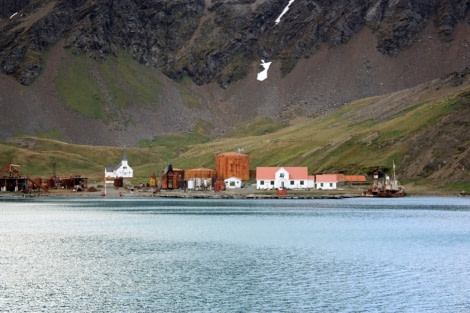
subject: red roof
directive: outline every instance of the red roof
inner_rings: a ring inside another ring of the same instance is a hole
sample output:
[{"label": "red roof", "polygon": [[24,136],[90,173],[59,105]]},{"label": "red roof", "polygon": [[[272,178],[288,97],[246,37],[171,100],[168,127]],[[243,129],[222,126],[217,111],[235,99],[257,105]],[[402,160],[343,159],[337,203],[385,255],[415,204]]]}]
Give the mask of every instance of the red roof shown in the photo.
[{"label": "red roof", "polygon": [[317,174],[319,175],[314,175],[316,176],[315,179],[316,182],[320,182],[327,183],[344,181],[345,179],[344,175],[342,174]]},{"label": "red roof", "polygon": [[350,182],[366,182],[366,177],[363,175],[345,175],[345,181]]},{"label": "red roof", "polygon": [[256,170],[256,179],[258,180],[271,179],[275,179],[275,174],[279,169],[284,168],[289,174],[290,179],[297,179],[295,180],[302,179],[313,179],[313,176],[309,176],[308,173],[308,168],[306,167],[257,167]]}]

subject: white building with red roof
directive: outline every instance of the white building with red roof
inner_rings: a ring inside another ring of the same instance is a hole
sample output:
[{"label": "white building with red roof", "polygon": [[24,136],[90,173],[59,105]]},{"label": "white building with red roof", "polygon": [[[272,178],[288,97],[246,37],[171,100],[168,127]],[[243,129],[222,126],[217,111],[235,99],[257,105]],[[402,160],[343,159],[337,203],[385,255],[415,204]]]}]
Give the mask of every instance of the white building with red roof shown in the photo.
[{"label": "white building with red roof", "polygon": [[315,179],[313,175],[308,175],[308,167],[256,167],[256,173],[257,189],[305,189],[315,188]]},{"label": "white building with red roof", "polygon": [[345,180],[345,176],[342,174],[317,174],[319,175],[315,175],[315,188],[319,190],[328,190],[337,189],[339,183],[343,183]]},{"label": "white building with red roof", "polygon": [[336,189],[340,186],[358,184],[362,184],[366,183],[366,177],[362,175],[354,175],[332,174],[319,174],[315,176],[315,188],[319,190],[329,190]]}]

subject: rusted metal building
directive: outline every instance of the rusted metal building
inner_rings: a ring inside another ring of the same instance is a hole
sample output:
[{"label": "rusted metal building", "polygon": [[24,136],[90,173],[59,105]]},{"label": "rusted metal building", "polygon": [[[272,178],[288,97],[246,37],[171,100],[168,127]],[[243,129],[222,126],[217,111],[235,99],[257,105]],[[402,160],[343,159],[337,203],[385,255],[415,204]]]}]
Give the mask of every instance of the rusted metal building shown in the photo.
[{"label": "rusted metal building", "polygon": [[61,187],[67,189],[74,189],[78,188],[83,190],[87,188],[88,180],[88,178],[82,177],[79,175],[72,175],[69,177],[57,178],[57,179],[56,183]]},{"label": "rusted metal building", "polygon": [[226,179],[231,177],[235,177],[239,178],[243,181],[250,180],[249,156],[245,154],[234,152],[226,152],[216,155],[216,166],[217,174],[219,179]]},{"label": "rusted metal building", "polygon": [[28,178],[21,176],[20,166],[10,163],[8,163],[1,172],[0,177],[0,191],[16,192],[21,191],[26,191],[28,183]]},{"label": "rusted metal building", "polygon": [[11,192],[25,191],[27,188],[28,183],[28,179],[24,177],[0,177],[0,191]]},{"label": "rusted metal building", "polygon": [[171,163],[169,163],[162,172],[161,181],[161,189],[179,189],[184,186],[184,181],[185,175],[185,171],[181,169],[173,168]]},{"label": "rusted metal building", "polygon": [[196,169],[192,169],[186,170],[186,179],[189,180],[193,178],[217,179],[217,173],[215,169],[203,168],[194,168]]}]

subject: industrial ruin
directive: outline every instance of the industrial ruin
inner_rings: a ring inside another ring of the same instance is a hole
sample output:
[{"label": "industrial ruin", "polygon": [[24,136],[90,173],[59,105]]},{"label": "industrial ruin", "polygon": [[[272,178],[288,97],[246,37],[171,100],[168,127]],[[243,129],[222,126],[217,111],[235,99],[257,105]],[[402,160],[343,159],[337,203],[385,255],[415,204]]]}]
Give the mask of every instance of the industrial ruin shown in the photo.
[{"label": "industrial ruin", "polygon": [[[210,190],[219,191],[227,189],[227,179],[232,179],[237,178],[240,182],[250,180],[249,158],[246,154],[231,152],[218,154],[216,157],[216,169],[206,168],[196,168],[185,170],[174,168],[170,162],[162,171],[159,184],[154,172],[150,177],[151,187],[156,187],[163,190]],[[238,183],[238,187],[241,187],[241,183]]]},{"label": "industrial ruin", "polygon": [[[0,191],[7,192],[16,192],[31,193],[37,191],[44,191],[46,192],[50,189],[57,189],[61,188],[65,189],[69,189],[77,191],[85,191],[88,187],[88,179],[78,175],[66,177],[57,177],[55,174],[50,177],[46,178],[37,177],[33,178],[21,175],[21,166],[13,163],[8,163],[3,169],[0,175]],[[54,174],[55,172],[55,163],[54,165]]]}]

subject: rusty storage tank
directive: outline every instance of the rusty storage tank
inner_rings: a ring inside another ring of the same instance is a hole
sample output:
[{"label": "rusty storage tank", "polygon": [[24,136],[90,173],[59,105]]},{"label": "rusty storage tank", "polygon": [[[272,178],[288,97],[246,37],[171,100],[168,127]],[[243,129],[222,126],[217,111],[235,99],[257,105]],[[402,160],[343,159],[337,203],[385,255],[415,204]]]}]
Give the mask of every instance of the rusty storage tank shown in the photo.
[{"label": "rusty storage tank", "polygon": [[203,168],[194,168],[196,169],[192,169],[186,170],[185,174],[186,180],[197,179],[212,179],[210,180],[217,178],[217,173],[215,169]]},{"label": "rusty storage tank", "polygon": [[194,169],[190,169],[185,171],[186,177],[187,182],[188,180],[188,189],[197,189],[199,190],[204,189],[204,190],[213,188],[212,182],[217,178],[217,173],[215,169],[203,168],[196,168]]},{"label": "rusty storage tank", "polygon": [[227,152],[216,155],[216,168],[218,175],[218,179],[226,179],[231,177],[235,177],[239,178],[243,181],[249,180],[250,176],[249,163],[249,156],[245,154],[234,152]]}]

